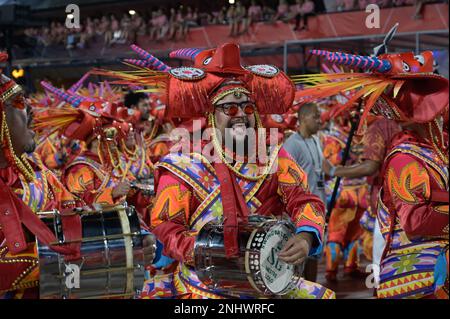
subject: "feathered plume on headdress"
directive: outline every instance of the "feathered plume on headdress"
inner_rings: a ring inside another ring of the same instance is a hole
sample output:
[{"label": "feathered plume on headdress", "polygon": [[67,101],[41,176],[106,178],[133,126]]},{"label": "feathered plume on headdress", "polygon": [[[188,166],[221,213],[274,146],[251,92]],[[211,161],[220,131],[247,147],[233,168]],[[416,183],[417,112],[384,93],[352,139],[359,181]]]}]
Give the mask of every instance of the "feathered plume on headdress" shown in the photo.
[{"label": "feathered plume on headdress", "polygon": [[[239,45],[228,43],[211,50],[187,49],[178,50],[171,53],[170,57],[187,59],[194,62],[193,67],[186,67],[174,68],[164,67],[165,72],[161,72],[160,65],[150,65],[141,61],[134,64],[135,70],[124,71],[93,70],[97,74],[116,78],[115,84],[145,86],[144,92],[153,92],[162,93],[163,104],[167,105],[166,114],[168,118],[176,117],[185,118],[200,117],[213,110],[213,95],[222,84],[228,83],[231,79],[248,92],[258,101],[258,111],[262,114],[285,113],[292,104],[294,92],[293,84],[286,75],[275,67],[267,65],[259,65],[244,67],[241,64]],[[134,47],[133,48],[141,57],[155,61],[149,53]]]},{"label": "feathered plume on headdress", "polygon": [[136,45],[131,45],[132,50],[136,52],[142,59],[141,60],[133,59],[126,59],[123,61],[127,64],[129,64],[134,65],[142,68],[146,68],[157,71],[164,72],[168,72],[171,68],[171,67],[165,64],[154,56],[148,52],[141,48]]},{"label": "feathered plume on headdress", "polygon": [[[310,86],[296,93],[297,99],[313,100],[341,94],[354,89],[354,93],[349,99],[347,103],[342,106],[342,110],[352,108],[358,100],[364,100],[364,111],[361,117],[360,128],[371,110],[376,114],[398,121],[413,121],[419,123],[423,123],[431,121],[440,113],[448,102],[448,80],[433,73],[433,54],[429,50],[417,56],[412,53],[388,54],[382,54],[378,57],[372,56],[365,56],[319,50],[310,50],[311,54],[325,57],[329,62],[358,70],[360,72],[329,74],[315,74],[301,75],[293,77],[295,82],[303,83]],[[387,44],[395,32],[397,24],[387,35],[383,44],[375,49],[374,53],[386,51]]]},{"label": "feathered plume on headdress", "polygon": [[38,131],[46,132],[49,135],[57,131],[61,132],[69,138],[84,140],[88,138],[94,133],[102,134],[102,127],[110,125],[117,126],[119,132],[126,127],[117,111],[118,105],[115,101],[120,97],[119,93],[115,91],[107,83],[103,83],[92,92],[86,89],[79,89],[79,94],[73,93],[71,94],[53,86],[49,83],[43,81],[41,83],[44,88],[66,103],[62,106],[49,108],[42,110],[35,115],[34,128]]}]

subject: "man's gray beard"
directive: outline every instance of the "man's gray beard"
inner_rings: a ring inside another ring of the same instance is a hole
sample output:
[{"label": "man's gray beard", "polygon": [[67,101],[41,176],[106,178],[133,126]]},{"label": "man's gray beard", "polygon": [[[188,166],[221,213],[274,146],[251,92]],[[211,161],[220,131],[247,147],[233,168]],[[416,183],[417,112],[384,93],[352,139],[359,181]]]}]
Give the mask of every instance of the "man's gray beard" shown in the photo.
[{"label": "man's gray beard", "polygon": [[[250,139],[248,134],[247,133],[244,139],[245,140],[236,140],[235,136],[233,136],[226,131],[225,138],[225,146],[229,151],[233,151],[239,158],[248,157],[246,158],[254,157],[256,148],[254,147],[256,145],[256,141],[252,138]],[[252,128],[247,128],[247,130],[248,130]],[[254,145],[249,144],[254,143]],[[233,159],[236,160],[236,158]]]}]

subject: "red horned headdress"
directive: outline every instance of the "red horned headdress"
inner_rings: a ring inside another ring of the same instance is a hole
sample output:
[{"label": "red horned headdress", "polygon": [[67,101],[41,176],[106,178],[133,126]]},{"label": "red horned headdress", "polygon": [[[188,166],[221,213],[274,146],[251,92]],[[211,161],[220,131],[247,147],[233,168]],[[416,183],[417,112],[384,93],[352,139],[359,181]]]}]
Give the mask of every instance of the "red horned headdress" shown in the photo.
[{"label": "red horned headdress", "polygon": [[418,55],[411,52],[386,54],[386,42],[390,40],[395,32],[396,26],[388,34],[383,45],[376,48],[374,56],[365,56],[319,50],[311,50],[312,54],[325,57],[329,62],[358,70],[362,70],[365,72],[302,75],[295,77],[296,81],[313,84],[309,87],[296,93],[298,99],[313,100],[341,94],[353,90],[352,95],[344,105],[340,106],[340,110],[347,110],[355,106],[355,102],[361,101],[363,112],[361,117],[358,131],[360,132],[370,112],[398,122],[424,124],[428,127],[428,137],[439,154],[445,147],[441,126],[437,120],[445,111],[448,106],[448,79],[434,73],[434,59],[432,51],[426,51]]},{"label": "red horned headdress", "polygon": [[100,87],[100,95],[92,96],[85,96],[75,93],[69,91],[65,92],[53,86],[49,83],[42,81],[41,84],[47,91],[52,93],[60,100],[66,102],[62,107],[52,108],[36,114],[35,119],[35,129],[39,131],[46,131],[50,134],[57,131],[71,139],[75,139],[89,142],[92,138],[96,137],[102,139],[113,139],[126,136],[129,129],[129,125],[123,121],[123,113],[120,111],[118,102],[110,102],[103,98],[102,88],[103,84]]},{"label": "red horned headdress", "polygon": [[311,50],[312,54],[322,56],[332,63],[366,71],[365,73],[356,72],[348,73],[300,75],[296,77],[297,81],[314,85],[296,93],[296,97],[311,100],[323,98],[344,93],[350,90],[354,90],[353,94],[341,108],[343,110],[354,107],[355,101],[364,100],[364,110],[361,120],[361,124],[371,111],[377,115],[381,115],[387,118],[401,122],[428,123],[441,114],[448,103],[448,80],[441,76],[433,73],[433,55],[430,50],[418,55],[411,53],[383,54],[376,57],[365,56],[319,50]]},{"label": "red horned headdress", "polygon": [[98,70],[93,72],[118,78],[114,83],[130,85],[146,86],[148,92],[162,92],[162,103],[166,105],[165,116],[169,118],[187,118],[202,117],[213,111],[213,105],[217,98],[227,90],[238,87],[242,90],[248,92],[256,102],[260,114],[282,114],[287,112],[293,101],[295,90],[294,85],[287,76],[276,67],[268,65],[255,65],[245,67],[241,65],[239,45],[228,43],[212,50],[185,49],[174,51],[169,57],[192,60],[195,64],[191,67],[170,68],[147,52],[135,46],[133,48],[143,60],[126,60],[127,64],[132,64],[137,70],[125,72]]}]

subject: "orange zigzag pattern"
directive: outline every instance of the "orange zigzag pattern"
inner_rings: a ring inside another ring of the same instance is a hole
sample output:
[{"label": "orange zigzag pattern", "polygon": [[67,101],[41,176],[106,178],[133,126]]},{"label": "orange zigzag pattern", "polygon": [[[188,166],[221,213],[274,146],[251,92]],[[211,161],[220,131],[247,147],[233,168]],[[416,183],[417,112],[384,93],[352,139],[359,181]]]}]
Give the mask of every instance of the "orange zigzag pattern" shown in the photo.
[{"label": "orange zigzag pattern", "polygon": [[421,189],[425,197],[428,198],[430,195],[430,189],[429,178],[426,170],[420,166],[417,162],[412,162],[401,168],[400,175],[397,175],[394,168],[390,168],[388,171],[388,181],[391,188],[396,195],[401,199],[407,202],[412,203],[416,203],[417,201],[416,195],[414,194],[413,190]]},{"label": "orange zigzag pattern", "polygon": [[[188,214],[189,210],[190,192],[186,190],[181,192],[180,185],[176,184],[171,184],[173,185],[169,185],[162,190],[155,202],[154,208],[152,212],[152,227],[155,227],[165,220],[173,219],[179,216],[183,215]],[[187,220],[188,216],[184,216]]]}]

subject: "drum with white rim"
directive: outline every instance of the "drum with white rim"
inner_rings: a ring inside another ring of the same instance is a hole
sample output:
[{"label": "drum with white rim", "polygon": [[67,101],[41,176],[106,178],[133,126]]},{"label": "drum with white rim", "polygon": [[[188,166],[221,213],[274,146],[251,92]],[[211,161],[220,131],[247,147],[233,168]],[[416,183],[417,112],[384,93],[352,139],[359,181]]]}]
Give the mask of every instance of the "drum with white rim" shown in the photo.
[{"label": "drum with white rim", "polygon": [[[144,284],[144,266],[143,235],[137,213],[132,206],[117,205],[119,206],[104,206],[98,209],[87,210],[83,209],[77,209],[72,212],[81,216],[82,238],[70,242],[81,242],[81,259],[74,261],[66,262],[63,256],[37,241],[40,276],[40,299],[46,299],[135,298],[139,296]],[[59,242],[54,244],[60,245],[68,243],[65,239],[61,224],[61,217],[58,210],[37,213],[52,231],[53,230]]]},{"label": "drum with white rim", "polygon": [[198,277],[208,288],[231,296],[240,294],[257,297],[278,296],[284,295],[295,288],[300,279],[301,267],[285,263],[278,259],[278,254],[289,239],[295,235],[295,227],[290,221],[280,220],[258,216],[251,216],[248,223],[240,225],[238,233],[239,254],[238,258],[227,258],[225,252],[223,230],[223,224],[207,223],[199,233],[196,240],[194,253],[195,257],[195,270]]}]

